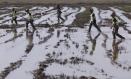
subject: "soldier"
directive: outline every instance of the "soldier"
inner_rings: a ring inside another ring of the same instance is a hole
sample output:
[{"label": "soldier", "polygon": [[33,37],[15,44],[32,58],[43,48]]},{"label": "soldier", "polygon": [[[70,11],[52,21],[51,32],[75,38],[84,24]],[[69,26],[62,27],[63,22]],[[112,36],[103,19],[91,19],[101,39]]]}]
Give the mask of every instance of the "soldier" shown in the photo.
[{"label": "soldier", "polygon": [[61,5],[57,5],[57,13],[58,23],[60,23],[60,18],[63,22],[64,20],[61,16],[62,12],[60,6]]},{"label": "soldier", "polygon": [[28,24],[30,23],[34,30],[36,30],[36,29],[33,22],[34,21],[33,18],[32,14],[30,12],[28,8],[26,11],[26,12],[28,16],[27,19],[26,24],[26,28],[28,31]]},{"label": "soldier", "polygon": [[100,33],[101,31],[97,24],[96,23],[96,19],[93,9],[90,9],[91,14],[90,17],[90,22],[89,29],[89,33],[91,30],[93,24],[97,29]]},{"label": "soldier", "polygon": [[118,17],[117,19],[116,15],[114,11],[111,16],[112,16],[112,25],[111,29],[113,26],[113,32],[112,30],[113,38],[114,39],[116,39],[116,35],[117,36],[122,39],[125,39],[125,37],[121,36],[118,32],[119,28]]},{"label": "soldier", "polygon": [[12,17],[11,21],[12,25],[14,21],[16,25],[18,25],[17,20],[16,11],[14,7],[12,10]]}]

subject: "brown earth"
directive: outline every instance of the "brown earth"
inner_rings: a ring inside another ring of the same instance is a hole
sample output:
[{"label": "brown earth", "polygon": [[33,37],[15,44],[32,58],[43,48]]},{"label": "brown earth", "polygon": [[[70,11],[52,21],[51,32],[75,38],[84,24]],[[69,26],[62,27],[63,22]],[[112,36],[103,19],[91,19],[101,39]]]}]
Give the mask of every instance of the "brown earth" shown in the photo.
[{"label": "brown earth", "polygon": [[57,3],[64,4],[94,4],[99,3],[102,4],[100,3],[113,4],[119,4],[123,3],[121,4],[126,3],[127,4],[131,3],[131,0],[0,0],[0,4],[59,4]]}]

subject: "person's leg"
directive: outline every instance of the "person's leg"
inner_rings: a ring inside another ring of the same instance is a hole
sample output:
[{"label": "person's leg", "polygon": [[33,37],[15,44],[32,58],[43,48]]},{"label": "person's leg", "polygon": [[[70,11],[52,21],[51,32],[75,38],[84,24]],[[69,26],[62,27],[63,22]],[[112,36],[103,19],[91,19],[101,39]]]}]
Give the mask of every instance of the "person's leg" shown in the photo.
[{"label": "person's leg", "polygon": [[13,24],[13,19],[11,19],[11,23]]},{"label": "person's leg", "polygon": [[96,23],[95,21],[93,24],[97,29],[100,33],[101,31],[97,24]]},{"label": "person's leg", "polygon": [[125,37],[124,37],[118,33],[116,33],[117,36],[122,39],[125,39]]},{"label": "person's leg", "polygon": [[15,24],[18,25],[17,20],[17,18],[14,18]]},{"label": "person's leg", "polygon": [[92,31],[91,30],[91,28],[93,24],[92,21],[89,26],[89,31],[88,32]]},{"label": "person's leg", "polygon": [[36,29],[34,25],[33,20],[30,20],[30,23],[34,30],[36,30]]},{"label": "person's leg", "polygon": [[26,28],[28,31],[28,27],[29,21],[26,21]]},{"label": "person's leg", "polygon": [[60,18],[64,23],[64,20],[60,14]]},{"label": "person's leg", "polygon": [[116,27],[116,33],[115,33],[119,38],[124,39],[125,39],[123,36],[118,33],[119,27]]}]

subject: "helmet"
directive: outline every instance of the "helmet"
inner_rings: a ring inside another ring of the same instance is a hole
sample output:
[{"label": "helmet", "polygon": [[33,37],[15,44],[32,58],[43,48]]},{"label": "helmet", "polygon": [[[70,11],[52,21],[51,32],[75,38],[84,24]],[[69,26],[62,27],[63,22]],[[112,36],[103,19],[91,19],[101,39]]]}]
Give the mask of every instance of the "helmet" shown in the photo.
[{"label": "helmet", "polygon": [[15,11],[15,8],[12,8],[12,11]]}]

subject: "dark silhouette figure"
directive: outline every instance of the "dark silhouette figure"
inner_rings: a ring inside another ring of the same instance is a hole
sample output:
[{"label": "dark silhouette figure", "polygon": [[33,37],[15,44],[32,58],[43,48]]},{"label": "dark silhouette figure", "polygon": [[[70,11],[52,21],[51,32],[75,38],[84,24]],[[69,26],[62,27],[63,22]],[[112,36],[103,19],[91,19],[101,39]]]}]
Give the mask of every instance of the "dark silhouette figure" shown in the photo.
[{"label": "dark silhouette figure", "polygon": [[112,49],[113,47],[112,55],[113,53],[112,57],[112,61],[116,61],[117,57],[118,59],[119,49],[119,44],[122,43],[122,40],[119,40],[117,43],[115,38],[112,43]]},{"label": "dark silhouette figure", "polygon": [[15,9],[14,7],[12,10],[12,16],[11,23],[13,24],[14,21],[16,25],[18,25],[17,20],[17,18],[16,13],[17,13]]},{"label": "dark silhouette figure", "polygon": [[97,34],[94,38],[94,40],[92,37],[90,33],[89,32],[89,37],[92,44],[92,49],[90,53],[90,55],[93,55],[94,50],[95,52],[97,38],[100,36],[100,33]]},{"label": "dark silhouette figure", "polygon": [[26,33],[26,38],[28,42],[27,47],[25,51],[27,54],[31,51],[34,45],[33,42],[33,37],[35,30],[32,31],[32,32],[29,30],[27,30]]},{"label": "dark silhouette figure", "polygon": [[89,33],[91,30],[93,24],[100,33],[101,31],[97,24],[96,23],[96,19],[93,9],[90,9],[91,14],[90,17],[90,22],[89,29]]},{"label": "dark silhouette figure", "polygon": [[113,38],[114,39],[116,39],[116,35],[117,36],[122,39],[125,39],[125,37],[124,37],[118,33],[119,28],[118,17],[117,19],[116,15],[114,11],[111,16],[112,16],[112,25],[111,29],[113,26],[113,32],[112,30]]},{"label": "dark silhouette figure", "polygon": [[64,23],[64,20],[61,16],[62,13],[60,5],[57,5],[57,12],[58,24],[60,23],[60,18]]},{"label": "dark silhouette figure", "polygon": [[34,30],[36,30],[36,29],[33,22],[34,21],[33,18],[32,14],[30,12],[28,8],[26,11],[26,12],[28,16],[26,22],[26,28],[28,31],[28,24],[30,23]]}]

